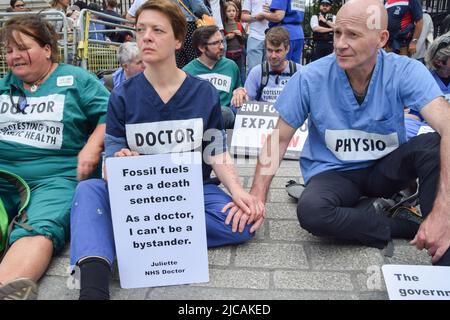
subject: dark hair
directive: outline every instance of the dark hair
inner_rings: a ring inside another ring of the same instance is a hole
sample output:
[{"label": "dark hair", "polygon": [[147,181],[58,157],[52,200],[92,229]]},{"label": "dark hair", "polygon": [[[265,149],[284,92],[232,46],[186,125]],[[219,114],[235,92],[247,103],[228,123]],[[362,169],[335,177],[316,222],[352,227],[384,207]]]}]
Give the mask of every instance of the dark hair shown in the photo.
[{"label": "dark hair", "polygon": [[175,38],[182,43],[184,42],[186,36],[187,28],[187,24],[185,16],[178,5],[176,3],[169,0],[149,0],[142,4],[139,8],[136,13],[136,22],[137,24],[140,15],[143,11],[148,10],[154,10],[159,12],[165,15],[169,20],[171,24]]},{"label": "dark hair", "polygon": [[86,8],[86,9],[96,12],[102,12],[102,8],[96,3],[92,2],[90,3],[89,3],[87,7]]},{"label": "dark hair", "polygon": [[11,8],[15,8],[14,7],[17,1],[20,1],[25,2],[21,0],[10,0],[10,4]]},{"label": "dark hair", "polygon": [[114,8],[117,7],[117,1],[115,0],[106,0],[106,4],[110,7]]},{"label": "dark hair", "polygon": [[87,8],[87,4],[83,1],[77,1],[72,5],[77,5],[80,9],[81,10],[82,10]]},{"label": "dark hair", "polygon": [[289,33],[285,28],[281,26],[276,26],[278,27],[273,27],[268,30],[265,37],[265,44],[269,43],[274,46],[279,47],[282,43],[287,48],[290,44],[290,38]]},{"label": "dark hair", "polygon": [[13,34],[14,31],[24,34],[30,37],[42,47],[48,44],[51,48],[51,62],[58,62],[59,58],[57,42],[58,36],[52,25],[38,14],[27,14],[13,17],[6,22],[1,30],[0,38],[1,42],[6,43],[11,42],[17,45],[21,44],[22,40],[20,36],[16,37]]},{"label": "dark hair", "polygon": [[201,55],[202,52],[198,49],[202,46],[206,46],[209,41],[209,40],[215,33],[219,31],[219,30],[218,26],[214,25],[210,25],[208,26],[204,26],[196,29],[193,34],[192,37],[192,43],[197,53],[197,55]]}]

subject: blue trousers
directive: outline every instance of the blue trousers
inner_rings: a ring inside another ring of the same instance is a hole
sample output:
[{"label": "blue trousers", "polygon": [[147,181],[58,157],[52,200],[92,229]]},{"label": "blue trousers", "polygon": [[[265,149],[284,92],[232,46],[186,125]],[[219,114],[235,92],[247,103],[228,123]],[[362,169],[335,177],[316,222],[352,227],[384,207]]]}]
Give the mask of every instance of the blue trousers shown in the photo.
[{"label": "blue trousers", "polygon": [[290,43],[290,49],[286,57],[287,60],[291,60],[295,62],[300,64],[301,62],[301,57],[304,44],[304,39],[298,39],[296,40],[291,40]]},{"label": "blue trousers", "polygon": [[[70,264],[73,266],[81,259],[85,257],[101,257],[112,263],[116,256],[110,206],[107,185],[105,181],[101,179],[92,179],[80,182],[76,190],[72,205],[71,216],[71,240],[70,253],[71,259]],[[242,233],[237,232],[233,233],[231,229],[231,225],[225,225],[224,222],[228,212],[222,213],[221,210],[231,199],[228,195],[215,184],[204,184],[204,190],[205,214],[207,238],[207,243],[208,247],[215,247],[219,246],[243,243],[251,239],[255,235],[249,232],[251,225],[247,225]]]}]

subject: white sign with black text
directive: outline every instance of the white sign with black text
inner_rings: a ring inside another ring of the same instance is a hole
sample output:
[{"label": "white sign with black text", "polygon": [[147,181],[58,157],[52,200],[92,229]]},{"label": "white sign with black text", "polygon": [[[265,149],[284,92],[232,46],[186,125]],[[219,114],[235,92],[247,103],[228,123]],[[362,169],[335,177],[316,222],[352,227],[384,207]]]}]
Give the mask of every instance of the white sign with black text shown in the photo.
[{"label": "white sign with black text", "polygon": [[383,265],[382,270],[390,300],[450,300],[450,267],[436,266],[410,265]]},{"label": "white sign with black text", "polygon": [[[251,101],[243,104],[238,110],[235,121],[231,143],[231,150],[234,154],[257,155],[262,148],[267,138],[272,132],[276,125],[278,118],[278,113],[272,103]],[[305,123],[296,131],[289,144],[286,152],[284,158],[289,159],[299,159],[300,153],[307,138],[308,133],[307,120]]]},{"label": "white sign with black text", "polygon": [[108,185],[121,288],[136,288],[205,282],[209,281],[202,171],[201,152],[187,152],[176,154],[162,154],[131,157],[109,158],[106,161]]}]

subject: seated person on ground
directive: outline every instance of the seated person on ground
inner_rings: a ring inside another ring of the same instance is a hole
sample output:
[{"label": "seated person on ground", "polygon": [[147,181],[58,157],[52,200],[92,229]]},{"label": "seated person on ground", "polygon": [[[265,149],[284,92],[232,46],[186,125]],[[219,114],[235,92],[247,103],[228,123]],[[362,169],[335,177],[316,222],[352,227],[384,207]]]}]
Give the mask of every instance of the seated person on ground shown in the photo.
[{"label": "seated person on ground", "polygon": [[[441,90],[447,101],[450,101],[450,32],[449,32],[436,39],[430,46],[425,56],[426,64],[435,80]],[[421,115],[413,110],[406,110],[408,111],[405,115],[405,123],[407,135],[407,139],[410,139],[418,134],[421,127],[430,128]]]},{"label": "seated person on ground", "polygon": [[101,80],[109,91],[119,86],[123,82],[129,78],[143,71],[145,67],[142,61],[137,43],[133,42],[125,42],[120,45],[117,54],[117,56],[120,66],[114,73],[105,75]]},{"label": "seated person on ground", "polygon": [[[181,47],[186,31],[186,21],[182,12],[176,4],[169,0],[151,0],[144,3],[136,12],[137,30],[137,42],[146,67],[144,72],[133,77],[112,91],[108,108],[106,142],[106,157],[117,157],[136,156],[140,154],[154,154],[180,152],[180,147],[187,152],[200,148],[204,151],[202,167],[203,171],[206,230],[208,247],[214,247],[245,242],[250,240],[263,221],[265,213],[263,204],[253,196],[243,190],[231,158],[227,152],[224,129],[220,109],[219,97],[215,88],[208,82],[192,76],[177,68],[174,52]],[[77,189],[71,214],[71,265],[78,264],[81,277],[80,299],[109,299],[109,288],[110,268],[115,258],[115,249],[108,192],[105,180],[93,179],[81,183]],[[137,126],[148,132],[155,132],[164,122],[163,132],[173,132],[177,129],[189,127],[194,129],[198,123],[201,129],[193,133],[194,145],[184,146],[174,140],[159,141],[154,145],[138,146],[132,135],[127,135],[127,131]],[[230,198],[210,176],[212,170],[231,194]],[[203,139],[203,135],[206,130],[214,135],[212,141]],[[100,208],[102,215],[96,213]]]},{"label": "seated person on ground", "polygon": [[[450,107],[435,80],[423,64],[418,61],[382,50],[388,39],[386,10],[378,0],[350,0],[338,11],[334,33],[335,54],[329,55],[303,68],[293,76],[275,103],[275,107],[280,115],[276,128],[278,136],[269,136],[259,156],[251,193],[265,203],[271,180],[295,131],[308,119],[308,136],[300,157],[300,166],[306,186],[298,202],[297,214],[301,227],[315,235],[351,240],[373,247],[384,248],[394,237],[413,239],[410,243],[420,249],[427,249],[433,264],[450,266],[450,200],[448,191],[450,186]],[[402,208],[393,213],[375,208],[362,209],[355,207],[362,196],[388,198],[415,182],[418,178],[421,218],[406,208]],[[402,108],[406,105],[419,112],[436,132],[424,134],[407,141],[404,125],[404,113]],[[374,28],[366,23],[375,9],[381,22]],[[278,148],[278,152],[270,152],[273,142]]]},{"label": "seated person on ground", "polygon": [[221,109],[224,121],[225,129],[233,128],[235,117],[235,111],[230,106],[233,90],[242,86],[239,69],[235,62],[225,57],[224,56],[224,40],[222,35],[217,26],[209,26],[201,27],[195,30],[192,37],[192,42],[194,47],[197,51],[199,57],[193,60],[182,69],[190,74],[209,81],[219,92]]},{"label": "seated person on ground", "polygon": [[[31,189],[30,201],[26,209],[26,218],[23,223],[14,225],[9,240],[10,247],[0,265],[0,299],[36,299],[37,287],[35,283],[40,279],[48,267],[52,257],[62,250],[69,236],[69,215],[72,198],[78,181],[92,177],[101,177],[98,167],[103,149],[108,92],[95,77],[84,69],[58,62],[57,35],[51,24],[37,15],[21,15],[10,19],[4,24],[1,35],[2,44],[6,49],[6,62],[11,70],[0,81],[0,94],[2,109],[0,116],[0,168],[20,176],[27,182]],[[18,210],[19,196],[14,186],[5,181],[0,180],[0,196],[11,219]]]},{"label": "seated person on ground", "polygon": [[294,73],[301,68],[301,64],[296,64],[292,61],[287,60],[286,56],[289,51],[289,34],[284,27],[274,27],[268,30],[265,38],[266,56],[267,60],[253,68],[250,72],[245,83],[245,88],[241,87],[233,91],[232,106],[241,107],[244,102],[253,100],[260,101],[265,101],[274,103],[289,80]]}]

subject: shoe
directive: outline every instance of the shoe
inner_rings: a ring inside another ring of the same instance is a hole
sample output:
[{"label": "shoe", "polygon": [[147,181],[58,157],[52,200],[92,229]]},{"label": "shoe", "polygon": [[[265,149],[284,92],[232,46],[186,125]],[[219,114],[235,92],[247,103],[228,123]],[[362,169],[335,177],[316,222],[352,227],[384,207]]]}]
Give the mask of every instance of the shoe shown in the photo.
[{"label": "shoe", "polygon": [[299,199],[305,188],[305,186],[304,184],[300,184],[293,180],[289,180],[286,185],[286,190],[289,196],[297,200]]},{"label": "shoe", "polygon": [[376,198],[372,203],[377,213],[389,213],[390,210],[395,204],[394,200],[390,199],[380,198]]},{"label": "shoe", "polygon": [[420,225],[423,221],[424,220],[420,212],[414,207],[408,207],[402,206],[398,208],[397,208],[392,215],[391,218],[398,219],[402,219],[406,220],[411,221]]},{"label": "shoe", "polygon": [[0,285],[0,300],[36,300],[38,293],[38,287],[36,283],[30,279],[26,278],[19,278],[6,284]]}]

